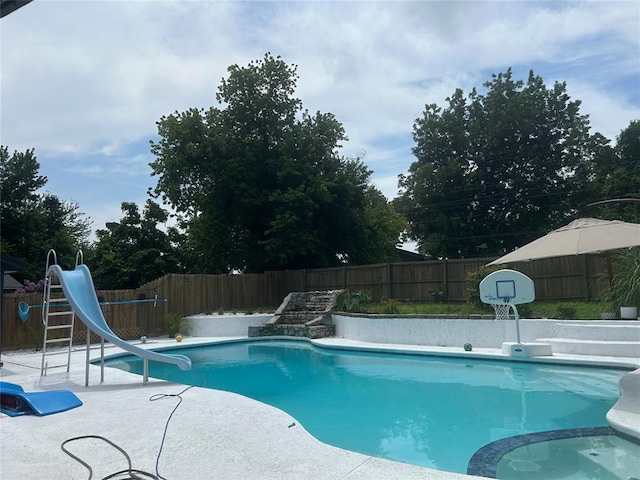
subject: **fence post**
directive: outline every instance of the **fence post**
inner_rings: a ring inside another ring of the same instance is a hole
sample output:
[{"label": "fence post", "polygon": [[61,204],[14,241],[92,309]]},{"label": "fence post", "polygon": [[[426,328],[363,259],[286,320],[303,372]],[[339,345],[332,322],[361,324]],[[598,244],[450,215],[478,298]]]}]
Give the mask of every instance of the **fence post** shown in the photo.
[{"label": "fence post", "polygon": [[448,277],[448,266],[447,259],[443,257],[442,263],[443,267],[443,271],[442,276],[443,274],[443,292],[445,296],[445,298],[449,299]]}]

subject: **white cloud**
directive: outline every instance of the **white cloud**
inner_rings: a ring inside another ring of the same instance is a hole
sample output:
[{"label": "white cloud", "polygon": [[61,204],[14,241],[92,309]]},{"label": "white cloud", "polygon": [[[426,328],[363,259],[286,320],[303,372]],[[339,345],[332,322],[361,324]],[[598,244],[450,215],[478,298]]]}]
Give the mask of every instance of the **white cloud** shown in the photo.
[{"label": "white cloud", "polygon": [[43,1],[31,3],[2,20],[2,72],[0,98],[2,143],[18,151],[33,147],[53,183],[57,171],[77,178],[99,178],[112,183],[111,193],[103,199],[82,194],[87,184],[67,182],[59,197],[88,198],[83,208],[96,219],[111,201],[119,212],[120,202],[143,197],[150,180],[148,140],[156,134],[155,122],[163,115],[189,108],[216,105],[215,94],[229,64],[245,65],[270,51],[299,66],[298,96],[310,111],[332,112],[344,125],[349,139],[342,153],[353,156],[366,151],[365,161],[374,172],[374,180],[389,197],[395,195],[398,174],[405,173],[411,161],[411,127],[427,103],[445,104],[445,98],[461,87],[467,94],[495,74],[511,66],[525,72],[532,67],[548,84],[566,80],[570,97],[583,100],[582,112],[590,115],[593,128],[612,138],[634,118],[639,118],[640,96],[630,84],[640,71],[639,7],[636,1],[607,2],[447,1],[351,2],[248,2],[186,1],[89,2]]},{"label": "white cloud", "polygon": [[618,94],[596,88],[592,85],[575,80],[568,86],[569,94],[574,98],[581,99],[582,103],[581,107],[581,111],[586,112],[598,112],[598,115],[590,115],[591,127],[592,133],[597,131],[613,141],[620,133],[624,129],[629,125],[630,120],[635,119],[640,119],[640,105],[630,103],[624,94]]}]

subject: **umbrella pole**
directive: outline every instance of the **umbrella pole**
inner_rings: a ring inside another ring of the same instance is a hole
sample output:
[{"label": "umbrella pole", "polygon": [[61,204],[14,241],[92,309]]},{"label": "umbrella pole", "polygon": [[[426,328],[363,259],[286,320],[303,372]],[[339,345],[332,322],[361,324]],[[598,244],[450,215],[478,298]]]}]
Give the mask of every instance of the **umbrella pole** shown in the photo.
[{"label": "umbrella pole", "polygon": [[614,283],[613,274],[613,267],[612,258],[609,252],[605,252],[606,263],[609,282],[609,286],[612,288]]}]

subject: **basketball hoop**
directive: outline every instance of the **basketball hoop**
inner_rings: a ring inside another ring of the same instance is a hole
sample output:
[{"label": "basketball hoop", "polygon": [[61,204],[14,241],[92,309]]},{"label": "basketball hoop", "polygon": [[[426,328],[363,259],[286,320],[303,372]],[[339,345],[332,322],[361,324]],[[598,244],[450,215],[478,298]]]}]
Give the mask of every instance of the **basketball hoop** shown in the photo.
[{"label": "basketball hoop", "polygon": [[507,320],[510,318],[510,314],[511,304],[507,303],[492,303],[491,305],[495,311],[495,320]]},{"label": "basketball hoop", "polygon": [[486,276],[479,284],[480,297],[482,302],[490,305],[494,308],[496,315],[495,319],[506,320],[510,319],[510,311],[513,307],[513,313],[516,325],[516,333],[517,343],[521,344],[519,322],[519,314],[516,305],[532,302],[535,298],[535,291],[534,282],[524,274],[518,271],[507,269],[495,271]]}]

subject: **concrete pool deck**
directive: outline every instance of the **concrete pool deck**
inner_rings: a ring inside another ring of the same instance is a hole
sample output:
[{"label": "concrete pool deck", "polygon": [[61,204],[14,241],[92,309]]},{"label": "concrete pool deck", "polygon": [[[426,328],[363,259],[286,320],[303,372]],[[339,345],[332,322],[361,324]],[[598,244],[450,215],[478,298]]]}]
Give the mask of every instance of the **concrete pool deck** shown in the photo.
[{"label": "concrete pool deck", "polygon": [[[133,468],[155,474],[157,458],[166,424],[179,399],[171,396],[150,402],[151,397],[159,394],[174,395],[182,392],[182,402],[171,418],[159,460],[159,473],[168,480],[221,478],[230,479],[344,479],[353,480],[376,479],[410,479],[457,480],[479,478],[409,465],[347,451],[320,442],[305,431],[292,417],[278,409],[233,393],[194,387],[188,389],[183,385],[152,379],[143,387],[141,376],[111,368],[105,369],[105,381],[100,384],[100,366],[90,366],[89,387],[84,387],[86,350],[82,346],[72,353],[69,374],[62,369],[51,370],[44,378],[40,376],[41,352],[27,351],[3,353],[0,380],[20,384],[26,392],[60,389],[72,390],[83,402],[82,406],[68,411],[42,417],[34,416],[10,417],[0,414],[0,479],[83,479],[89,476],[88,470],[61,450],[63,441],[79,436],[97,435],[107,438],[125,450],[131,458]],[[68,444],[67,448],[92,466],[94,478],[99,479],[127,467],[126,459],[108,444],[95,439],[83,439]],[[462,352],[460,348],[375,344],[329,337],[316,343],[334,347],[351,346],[457,355],[505,357],[499,349],[476,349],[472,352]],[[640,368],[640,358],[596,357],[581,355],[555,354],[553,359],[569,362],[635,366]],[[635,396],[621,408],[617,419],[623,425],[640,417]],[[147,349],[177,344],[173,339],[153,339],[143,346]],[[182,345],[192,345],[231,338],[186,338]],[[119,347],[107,346],[105,355],[120,353]],[[99,358],[100,350],[91,348],[91,359]],[[633,384],[628,393],[637,395]]]}]

